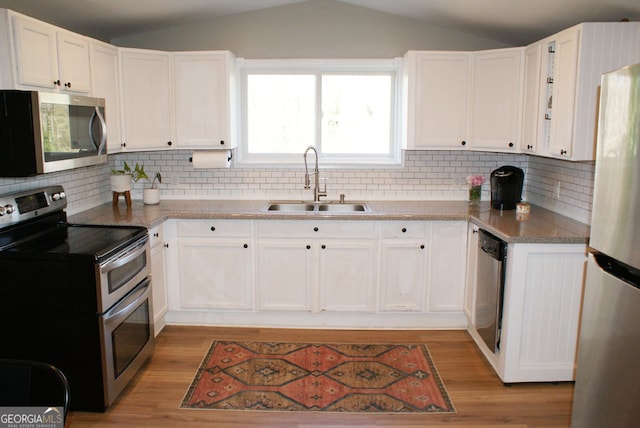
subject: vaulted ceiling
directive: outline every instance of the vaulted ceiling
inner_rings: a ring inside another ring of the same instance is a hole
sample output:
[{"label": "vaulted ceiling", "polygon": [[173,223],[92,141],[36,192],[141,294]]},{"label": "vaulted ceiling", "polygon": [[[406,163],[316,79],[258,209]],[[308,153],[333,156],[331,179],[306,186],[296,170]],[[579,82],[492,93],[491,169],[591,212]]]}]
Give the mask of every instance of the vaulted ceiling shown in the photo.
[{"label": "vaulted ceiling", "polygon": [[321,2],[337,1],[386,13],[422,21],[428,24],[479,35],[512,45],[523,45],[581,22],[640,20],[640,1],[636,0],[0,0],[0,7],[5,7],[74,31],[107,41],[117,37],[198,21],[308,1]]}]

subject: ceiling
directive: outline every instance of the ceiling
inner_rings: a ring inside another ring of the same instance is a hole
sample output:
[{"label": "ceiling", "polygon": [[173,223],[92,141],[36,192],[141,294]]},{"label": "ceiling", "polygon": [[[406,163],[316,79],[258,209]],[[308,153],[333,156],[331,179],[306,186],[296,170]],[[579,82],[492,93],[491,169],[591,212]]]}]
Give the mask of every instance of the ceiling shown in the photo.
[{"label": "ceiling", "polygon": [[[415,19],[431,24],[482,36],[513,45],[524,45],[581,22],[633,20],[640,20],[640,1],[636,0],[339,0],[341,2],[403,17]],[[302,2],[306,0],[0,0],[0,6],[11,9],[73,31],[107,41],[118,37],[176,25]],[[319,2],[328,2],[336,0],[307,0]]]}]

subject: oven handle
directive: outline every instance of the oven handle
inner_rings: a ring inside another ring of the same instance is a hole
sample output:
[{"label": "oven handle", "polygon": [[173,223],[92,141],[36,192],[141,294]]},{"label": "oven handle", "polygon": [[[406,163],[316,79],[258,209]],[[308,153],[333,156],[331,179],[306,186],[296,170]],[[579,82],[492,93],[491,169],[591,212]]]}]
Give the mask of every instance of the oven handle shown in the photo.
[{"label": "oven handle", "polygon": [[133,246],[126,249],[124,253],[120,255],[113,259],[107,261],[100,266],[100,272],[104,274],[125,264],[136,258],[146,250],[148,240],[147,236],[138,243]]},{"label": "oven handle", "polygon": [[148,277],[140,284],[126,297],[103,315],[104,326],[115,323],[118,324],[130,314],[131,309],[135,308],[143,301],[149,297],[150,287],[150,280]]}]

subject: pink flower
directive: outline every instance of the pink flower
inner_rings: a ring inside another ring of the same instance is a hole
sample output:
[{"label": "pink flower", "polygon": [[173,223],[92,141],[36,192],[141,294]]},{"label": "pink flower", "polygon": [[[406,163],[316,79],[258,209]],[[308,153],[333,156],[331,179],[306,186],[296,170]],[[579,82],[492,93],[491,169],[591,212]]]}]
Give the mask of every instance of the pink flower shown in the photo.
[{"label": "pink flower", "polygon": [[481,175],[471,175],[466,178],[467,183],[472,186],[481,186],[485,181],[485,177]]}]

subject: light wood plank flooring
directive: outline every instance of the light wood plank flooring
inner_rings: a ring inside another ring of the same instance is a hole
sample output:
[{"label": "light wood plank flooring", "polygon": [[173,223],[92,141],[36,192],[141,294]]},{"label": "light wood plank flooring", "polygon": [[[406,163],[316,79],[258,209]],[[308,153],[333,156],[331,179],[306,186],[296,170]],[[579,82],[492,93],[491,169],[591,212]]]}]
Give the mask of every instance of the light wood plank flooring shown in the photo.
[{"label": "light wood plank flooring", "polygon": [[[167,326],[158,337],[155,353],[111,408],[105,413],[71,412],[66,427],[132,427],[136,426],[173,427],[235,427],[332,428],[362,426],[371,427],[423,427],[445,425],[449,427],[569,427],[574,383],[503,385],[465,331],[370,331],[228,328]],[[426,343],[456,409],[457,414],[377,415],[282,412],[228,411],[182,409],[178,407],[213,339],[232,340],[369,343]]]}]

